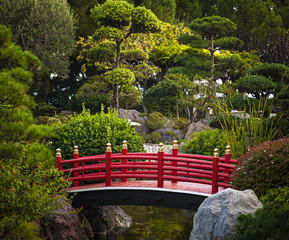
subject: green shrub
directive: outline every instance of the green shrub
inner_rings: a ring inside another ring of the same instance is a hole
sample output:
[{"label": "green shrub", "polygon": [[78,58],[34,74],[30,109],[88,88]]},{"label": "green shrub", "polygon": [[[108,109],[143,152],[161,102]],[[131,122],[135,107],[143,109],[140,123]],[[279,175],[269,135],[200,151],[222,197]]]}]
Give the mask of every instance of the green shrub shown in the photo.
[{"label": "green shrub", "polygon": [[41,116],[40,116],[35,119],[35,124],[39,125],[43,124],[48,125],[50,126],[61,122],[60,121],[57,117]]},{"label": "green shrub", "polygon": [[91,115],[89,110],[84,109],[81,114],[76,115],[66,122],[55,126],[53,130],[52,148],[55,152],[57,148],[61,149],[63,159],[67,159],[72,158],[74,146],[77,145],[79,148],[80,156],[86,156],[106,153],[106,143],[111,143],[113,152],[117,153],[121,152],[123,140],[128,141],[128,148],[129,152],[136,152],[143,151],[143,142],[141,138],[127,120],[119,118],[118,119],[117,112],[112,112],[104,113],[103,109],[99,114]]},{"label": "green shrub", "polygon": [[28,223],[40,218],[46,214],[49,214],[65,203],[58,200],[64,199],[66,194],[65,191],[58,191],[67,187],[67,183],[64,179],[63,173],[54,168],[49,168],[35,159],[34,165],[29,164],[24,157],[16,160],[8,159],[0,159],[0,231],[3,235],[1,239],[38,239],[36,238],[24,238],[23,236],[36,236],[35,229]]},{"label": "green shrub", "polygon": [[151,135],[152,143],[158,143],[160,138],[161,138],[161,134],[157,132],[153,132]]},{"label": "green shrub", "polygon": [[187,153],[195,154],[212,156],[215,148],[218,148],[220,156],[224,156],[224,153],[226,148],[227,142],[225,132],[219,129],[217,129],[211,130],[207,129],[204,131],[196,132],[192,134],[192,138],[185,143],[184,147],[184,151]]},{"label": "green shrub", "polygon": [[269,193],[264,196],[263,195],[260,199],[263,204],[264,205],[270,207],[276,206],[285,207],[289,207],[289,187],[287,186],[286,186],[282,188],[272,189],[269,192]]},{"label": "green shrub", "polygon": [[149,114],[148,120],[147,122],[150,129],[155,130],[163,127],[166,122],[165,118],[161,113],[157,112],[154,112]]},{"label": "green shrub", "polygon": [[190,124],[190,121],[188,119],[181,117],[179,119],[175,118],[173,118],[174,126],[173,128],[179,130],[186,132]]},{"label": "green shrub", "polygon": [[289,153],[289,138],[284,138],[273,141],[268,141],[255,146],[251,148],[244,154],[238,159],[238,163],[235,171],[232,176],[233,180],[233,184],[236,188],[241,190],[250,189],[254,190],[254,191],[258,197],[262,196],[268,193],[269,189],[284,187],[289,185],[289,180],[288,176],[289,168],[289,163],[288,159]]},{"label": "green shrub", "polygon": [[253,214],[240,215],[237,219],[235,226],[236,232],[234,239],[237,240],[264,240],[268,239],[277,240],[282,240],[289,239],[289,209],[287,206],[286,208],[274,207],[272,208],[264,207],[259,209]]}]

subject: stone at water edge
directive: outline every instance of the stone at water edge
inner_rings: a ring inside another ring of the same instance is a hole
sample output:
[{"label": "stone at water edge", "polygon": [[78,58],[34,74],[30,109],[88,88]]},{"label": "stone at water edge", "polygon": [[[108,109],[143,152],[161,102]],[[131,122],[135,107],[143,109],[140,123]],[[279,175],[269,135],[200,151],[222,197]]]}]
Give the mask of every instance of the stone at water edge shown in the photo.
[{"label": "stone at water edge", "polygon": [[200,206],[197,212],[194,217],[194,226],[190,236],[190,240],[229,240],[233,239],[235,232],[234,225],[236,222],[236,217],[242,214],[254,213],[255,211],[263,206],[256,196],[253,190],[240,191],[232,189],[226,189],[207,198]]},{"label": "stone at water edge", "polygon": [[109,235],[107,234],[115,235],[119,235],[123,232],[124,232],[132,225],[132,221],[131,217],[124,212],[119,206],[94,206],[96,207],[91,207],[82,211],[83,214],[86,218],[90,224],[92,228],[95,235]]}]

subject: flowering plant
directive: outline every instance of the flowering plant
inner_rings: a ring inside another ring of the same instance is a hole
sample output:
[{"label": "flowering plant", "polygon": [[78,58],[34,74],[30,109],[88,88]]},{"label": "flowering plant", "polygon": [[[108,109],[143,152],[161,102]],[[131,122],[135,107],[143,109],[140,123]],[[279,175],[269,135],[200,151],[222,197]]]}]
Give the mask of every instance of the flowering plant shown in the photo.
[{"label": "flowering plant", "polygon": [[285,138],[272,141],[268,141],[247,149],[246,153],[240,156],[236,169],[232,176],[233,182],[233,186],[240,190],[248,189],[252,189],[256,194],[259,197],[267,194],[270,189],[284,187],[289,185],[289,180],[288,176],[289,170],[289,138]]}]

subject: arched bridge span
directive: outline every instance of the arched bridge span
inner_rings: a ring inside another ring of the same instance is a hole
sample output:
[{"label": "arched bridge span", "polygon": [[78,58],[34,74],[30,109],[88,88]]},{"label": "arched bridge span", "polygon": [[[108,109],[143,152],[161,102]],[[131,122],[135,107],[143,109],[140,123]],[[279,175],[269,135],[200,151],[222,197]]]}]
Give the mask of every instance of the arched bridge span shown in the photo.
[{"label": "arched bridge span", "polygon": [[[226,154],[224,158],[220,158],[216,148],[213,156],[208,156],[178,153],[178,148],[176,140],[174,143],[172,153],[163,153],[163,144],[160,144],[158,153],[128,153],[127,149],[126,140],[123,144],[122,153],[112,154],[110,144],[107,144],[107,154],[83,157],[79,157],[78,148],[75,146],[74,158],[69,160],[62,160],[59,148],[57,154],[57,167],[63,172],[71,175],[70,179],[73,181],[73,187],[67,190],[70,193],[77,193],[73,200],[74,207],[88,207],[100,205],[147,205],[168,207],[172,207],[196,210],[203,200],[210,195],[226,188],[232,187],[230,175],[234,170],[237,161],[231,158],[229,146],[227,146]],[[87,184],[80,184],[80,182],[86,183],[95,180],[99,183]]]}]

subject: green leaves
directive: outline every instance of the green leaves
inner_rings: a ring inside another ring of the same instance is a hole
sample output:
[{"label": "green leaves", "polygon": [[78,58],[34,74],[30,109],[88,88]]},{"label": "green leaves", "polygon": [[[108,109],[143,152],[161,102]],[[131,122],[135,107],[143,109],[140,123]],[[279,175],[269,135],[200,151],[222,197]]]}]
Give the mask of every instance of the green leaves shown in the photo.
[{"label": "green leaves", "polygon": [[65,123],[57,126],[53,129],[54,135],[52,139],[52,147],[55,152],[58,147],[62,150],[63,159],[67,159],[72,158],[73,150],[76,144],[79,148],[80,156],[86,156],[105,153],[107,143],[111,143],[113,152],[121,152],[122,143],[125,139],[128,143],[128,147],[129,151],[143,151],[143,144],[141,138],[137,135],[136,131],[132,128],[127,120],[118,118],[117,113],[108,111],[107,115],[103,110],[98,114],[92,115],[88,110],[84,109],[82,113],[75,116]]},{"label": "green leaves", "polygon": [[130,70],[126,68],[118,68],[112,70],[107,73],[105,78],[111,83],[117,84],[120,85],[127,84],[131,84],[135,81],[135,77],[133,72]]}]

